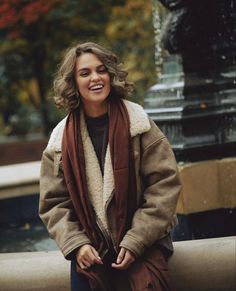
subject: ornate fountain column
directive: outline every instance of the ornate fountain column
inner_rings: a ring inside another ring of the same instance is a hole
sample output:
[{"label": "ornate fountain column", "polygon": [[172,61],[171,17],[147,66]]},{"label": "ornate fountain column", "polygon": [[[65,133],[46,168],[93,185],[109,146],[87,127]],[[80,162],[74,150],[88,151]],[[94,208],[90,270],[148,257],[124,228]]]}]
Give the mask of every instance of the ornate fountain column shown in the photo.
[{"label": "ornate fountain column", "polygon": [[[168,103],[167,99],[157,101],[157,108],[172,108],[172,123],[162,112],[159,123],[171,141],[177,157],[178,161],[193,161],[231,156],[235,155],[236,141],[236,5],[234,0],[208,0],[204,1],[192,0],[159,0],[170,12],[167,23],[162,29],[162,39],[164,47],[170,54],[169,59],[177,55],[181,57],[183,76],[183,92],[179,91],[182,95],[182,99],[177,96],[176,100]],[[158,28],[158,23],[155,28],[157,37]],[[154,13],[154,21],[159,19]],[[155,119],[155,114],[150,113]],[[178,92],[179,88],[173,88]]]}]

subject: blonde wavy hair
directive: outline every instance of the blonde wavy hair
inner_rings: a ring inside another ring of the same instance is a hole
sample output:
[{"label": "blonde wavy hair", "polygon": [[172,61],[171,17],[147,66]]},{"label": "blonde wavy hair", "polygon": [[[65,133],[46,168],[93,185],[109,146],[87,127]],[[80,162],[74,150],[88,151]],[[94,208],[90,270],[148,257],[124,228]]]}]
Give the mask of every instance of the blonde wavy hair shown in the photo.
[{"label": "blonde wavy hair", "polygon": [[69,49],[65,55],[63,60],[59,67],[56,77],[54,81],[54,91],[55,95],[54,97],[56,105],[60,108],[65,108],[71,111],[78,107],[80,102],[79,94],[78,89],[76,85],[75,78],[75,69],[76,59],[81,55],[85,53],[92,53],[97,56],[99,60],[103,63],[107,70],[109,74],[111,82],[111,91],[109,95],[110,98],[126,98],[130,95],[133,90],[133,83],[131,83],[126,80],[128,73],[126,69],[119,63],[116,55],[104,47],[95,43],[91,42],[84,42],[86,43],[79,44]]}]

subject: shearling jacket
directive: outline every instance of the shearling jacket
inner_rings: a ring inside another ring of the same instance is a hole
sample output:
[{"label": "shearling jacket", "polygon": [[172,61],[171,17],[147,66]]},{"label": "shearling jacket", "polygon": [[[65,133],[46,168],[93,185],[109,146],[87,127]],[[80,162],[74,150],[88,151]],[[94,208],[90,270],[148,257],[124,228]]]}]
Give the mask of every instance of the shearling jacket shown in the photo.
[{"label": "shearling jacket", "polygon": [[[133,252],[136,256],[140,256],[145,250],[154,244],[159,244],[172,252],[172,244],[169,233],[172,228],[176,223],[175,211],[178,197],[181,188],[175,158],[167,139],[153,121],[149,119],[142,107],[132,102],[124,100],[130,119],[130,130],[134,155],[137,186],[137,205],[131,226],[118,247],[116,240],[116,225],[114,213],[114,201],[113,196],[114,180],[108,144],[104,167],[104,176],[102,176],[97,157],[85,124],[81,126],[81,132],[84,148],[86,168],[86,173],[89,195],[97,216],[97,221],[105,237],[109,236],[116,251],[122,246]],[[84,231],[79,230],[79,223],[76,217],[69,194],[67,190],[63,175],[63,168],[61,160],[61,149],[62,137],[67,116],[54,128],[46,148],[43,153],[41,166],[40,189],[39,214],[47,228],[51,238],[55,240],[65,257],[69,259],[75,250],[85,244],[92,244]],[[103,257],[104,253],[99,255]]]}]

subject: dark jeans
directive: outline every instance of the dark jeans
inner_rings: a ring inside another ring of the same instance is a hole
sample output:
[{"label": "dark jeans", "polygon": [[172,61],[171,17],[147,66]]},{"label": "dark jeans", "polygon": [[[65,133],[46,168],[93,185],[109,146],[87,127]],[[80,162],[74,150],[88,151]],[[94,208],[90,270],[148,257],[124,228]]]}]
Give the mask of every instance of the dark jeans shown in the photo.
[{"label": "dark jeans", "polygon": [[71,291],[91,291],[91,289],[88,282],[88,279],[84,276],[83,275],[76,272],[76,259],[72,259],[71,264]]}]

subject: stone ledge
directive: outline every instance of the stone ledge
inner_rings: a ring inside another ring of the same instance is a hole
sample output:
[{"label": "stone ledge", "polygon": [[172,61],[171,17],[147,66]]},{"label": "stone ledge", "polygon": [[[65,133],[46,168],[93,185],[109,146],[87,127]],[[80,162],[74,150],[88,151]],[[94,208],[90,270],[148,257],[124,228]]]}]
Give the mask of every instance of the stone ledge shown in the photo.
[{"label": "stone ledge", "polygon": [[[236,282],[235,276],[236,270],[235,259],[236,261],[235,252],[236,237],[222,237],[224,238],[209,239],[188,241],[174,242],[175,252],[169,262],[171,278],[176,291],[232,291],[236,290]],[[14,253],[0,254],[0,291],[25,291],[29,290],[40,291],[44,290],[51,291],[63,291],[70,290],[69,276],[70,262],[66,261],[58,250],[50,252]]]},{"label": "stone ledge", "polygon": [[11,198],[28,195],[39,192],[39,183],[40,165],[40,161],[35,161],[37,162],[32,162],[10,165],[0,167],[0,199],[4,199]]}]

